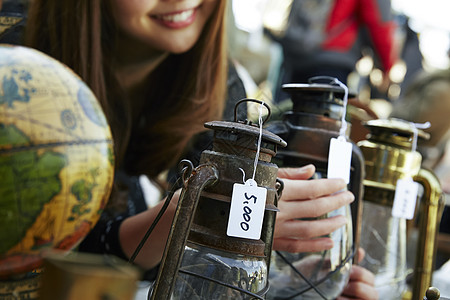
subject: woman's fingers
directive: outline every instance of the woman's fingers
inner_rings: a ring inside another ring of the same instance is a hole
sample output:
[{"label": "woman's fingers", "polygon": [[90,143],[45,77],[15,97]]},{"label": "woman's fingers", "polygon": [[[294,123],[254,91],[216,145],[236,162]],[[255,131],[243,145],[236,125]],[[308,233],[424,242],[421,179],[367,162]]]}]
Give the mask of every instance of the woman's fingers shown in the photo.
[{"label": "woman's fingers", "polygon": [[364,259],[365,255],[365,250],[362,248],[358,248],[357,252],[357,256],[358,260],[357,263],[359,263]]},{"label": "woman's fingers", "polygon": [[322,179],[306,180],[313,176],[316,168],[312,165],[308,165],[302,168],[283,168],[278,171],[278,176],[284,181],[284,187],[283,194],[278,204],[280,211],[277,215],[274,234],[274,240],[273,249],[278,250],[296,253],[297,252],[313,252],[326,250],[332,248],[333,242],[330,238],[321,236],[327,235],[346,224],[347,221],[345,217],[341,216],[317,220],[298,220],[302,218],[313,218],[321,216],[337,209],[351,203],[354,199],[353,193],[346,191],[346,184],[344,180],[340,179]]},{"label": "woman's fingers", "polygon": [[278,204],[280,211],[277,215],[277,221],[304,218],[318,217],[344,206],[349,204],[354,201],[354,196],[351,192],[347,191],[341,192],[326,196],[323,196],[316,199],[301,200],[293,201],[288,201],[281,199]]},{"label": "woman's fingers", "polygon": [[279,226],[275,225],[273,248],[276,250],[285,251],[294,253],[301,252],[314,252],[327,250],[333,247],[333,241],[329,238],[325,237],[319,238],[318,237],[329,234],[347,223],[346,217],[341,216],[336,216],[330,218],[310,221],[292,220],[286,222],[282,222]]},{"label": "woman's fingers", "polygon": [[292,253],[307,252],[317,252],[327,250],[333,248],[333,242],[331,238],[302,239],[278,238],[274,238],[273,243],[273,249],[279,251],[284,251]]},{"label": "woman's fingers", "polygon": [[378,293],[374,287],[370,285],[360,282],[349,282],[345,288],[341,296],[336,299],[340,300],[349,299],[374,300],[378,300],[379,298]]},{"label": "woman's fingers", "polygon": [[286,201],[308,199],[312,199],[335,193],[342,190],[346,189],[346,182],[342,179],[324,179],[304,180],[300,180],[282,179],[284,183],[284,188],[283,193],[281,199]]},{"label": "woman's fingers", "polygon": [[310,178],[314,175],[315,171],[315,169],[314,165],[310,164],[299,168],[280,168],[278,171],[278,177],[282,179],[303,180],[309,179]]},{"label": "woman's fingers", "polygon": [[373,273],[362,267],[357,265],[352,265],[352,268],[350,276],[350,281],[357,281],[366,283],[373,286],[375,282],[375,278],[373,274]]},{"label": "woman's fingers", "polygon": [[281,237],[290,238],[305,239],[309,239],[327,235],[346,224],[347,224],[347,219],[343,216],[330,217],[330,218],[315,220],[308,221],[300,220],[291,220],[281,223],[280,226],[276,226],[274,233],[274,238]]},{"label": "woman's fingers", "polygon": [[378,293],[374,286],[374,275],[369,271],[361,267],[356,265],[352,265],[351,273],[349,282],[345,288],[339,300],[349,299],[378,300]]}]

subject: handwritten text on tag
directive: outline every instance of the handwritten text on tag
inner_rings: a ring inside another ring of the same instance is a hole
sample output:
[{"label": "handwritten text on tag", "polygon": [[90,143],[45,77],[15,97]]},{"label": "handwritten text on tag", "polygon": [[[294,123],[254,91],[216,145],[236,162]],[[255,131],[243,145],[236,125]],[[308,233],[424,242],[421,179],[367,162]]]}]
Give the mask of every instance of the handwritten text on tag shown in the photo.
[{"label": "handwritten text on tag", "polygon": [[414,216],[415,209],[418,192],[418,183],[413,181],[409,176],[409,178],[399,179],[397,182],[392,211],[392,216],[407,219],[411,220]]},{"label": "handwritten text on tag", "polygon": [[258,186],[254,180],[250,179],[244,184],[234,183],[230,211],[227,230],[227,235],[230,236],[252,239],[259,239],[261,234],[262,225],[264,216],[267,189]]}]

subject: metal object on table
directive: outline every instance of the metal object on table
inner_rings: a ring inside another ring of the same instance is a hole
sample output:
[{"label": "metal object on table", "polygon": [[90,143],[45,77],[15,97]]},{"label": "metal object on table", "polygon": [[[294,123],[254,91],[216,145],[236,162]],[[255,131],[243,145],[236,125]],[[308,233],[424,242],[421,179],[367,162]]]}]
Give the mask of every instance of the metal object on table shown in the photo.
[{"label": "metal object on table", "polygon": [[39,300],[81,300],[99,299],[112,300],[133,300],[137,289],[137,284],[141,276],[140,271],[134,266],[114,256],[102,255],[84,253],[60,254],[51,254],[44,258],[44,268],[39,296]]},{"label": "metal object on table", "polygon": [[422,299],[427,300],[439,300],[440,298],[440,293],[439,289],[438,289],[434,287],[431,287],[426,290],[426,292],[425,297]]},{"label": "metal object on table", "polygon": [[365,125],[371,131],[366,140],[357,143],[364,155],[366,163],[366,177],[364,181],[364,203],[361,246],[365,249],[366,253],[362,265],[374,273],[376,278],[375,283],[381,299],[400,299],[406,287],[406,243],[407,239],[406,224],[406,219],[392,216],[392,208],[398,179],[410,178],[422,185],[424,191],[415,214],[419,219],[419,236],[414,270],[412,299],[421,299],[430,285],[436,247],[435,243],[443,202],[441,196],[442,192],[439,181],[432,172],[421,168],[421,155],[413,149],[413,137],[416,130],[419,138],[428,138],[428,134],[419,129],[414,129],[410,123],[399,119],[367,121]]},{"label": "metal object on table", "polygon": [[[287,299],[291,297],[314,299],[331,299],[337,297],[341,292],[349,277],[350,267],[353,255],[353,247],[358,247],[360,233],[361,201],[363,190],[362,182],[364,175],[364,159],[358,147],[353,142],[350,177],[348,188],[355,196],[354,203],[320,218],[329,217],[333,215],[342,214],[348,218],[348,225],[334,232],[331,236],[336,243],[332,250],[319,253],[308,253],[290,254],[283,252],[273,255],[277,263],[272,265],[271,276],[277,274],[279,278],[271,278],[271,283],[276,286],[269,293],[270,297],[280,297],[276,299]],[[311,164],[315,165],[316,171],[315,177],[327,177],[328,157],[331,139],[339,136],[342,123],[342,117],[345,112],[344,101],[345,89],[339,85],[318,83],[312,81],[310,84],[283,84],[283,90],[290,94],[293,105],[292,111],[285,113],[283,121],[270,124],[267,129],[281,136],[289,144],[285,149],[281,149],[274,160],[280,167],[296,167]],[[348,125],[346,135],[347,141],[350,130]],[[309,282],[301,277],[305,276]],[[294,266],[288,266],[290,262]],[[300,271],[301,275],[296,272]]]},{"label": "metal object on table", "polygon": [[262,300],[269,286],[268,277],[275,218],[277,210],[277,199],[281,190],[281,184],[277,182],[278,167],[270,161],[276,153],[279,146],[286,146],[285,142],[274,134],[265,130],[262,131],[261,145],[254,179],[259,186],[267,189],[264,218],[260,240],[254,240],[227,236],[227,226],[234,183],[244,183],[241,168],[248,177],[254,172],[254,163],[261,129],[247,121],[237,121],[236,112],[239,105],[248,101],[261,102],[253,99],[245,99],[238,102],[235,108],[235,122],[214,121],[206,123],[205,127],[214,130],[213,149],[202,152],[199,166],[192,170],[191,174],[185,172],[185,186],[181,195],[169,238],[156,282],[151,295],[151,299],[221,299],[231,297],[238,299],[252,297]]},{"label": "metal object on table", "polygon": [[426,291],[425,297],[423,297],[423,300],[449,300],[450,298],[442,297],[439,289],[435,287],[429,287]]},{"label": "metal object on table", "polygon": [[39,296],[39,291],[41,284],[42,273],[32,272],[17,278],[0,279],[0,299],[21,299],[36,300],[40,299]]}]

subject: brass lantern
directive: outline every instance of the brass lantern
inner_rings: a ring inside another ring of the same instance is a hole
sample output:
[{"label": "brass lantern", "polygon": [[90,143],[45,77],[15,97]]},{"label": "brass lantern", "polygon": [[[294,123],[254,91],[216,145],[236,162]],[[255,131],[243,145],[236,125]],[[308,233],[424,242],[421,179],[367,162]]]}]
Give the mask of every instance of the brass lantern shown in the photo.
[{"label": "brass lantern", "polygon": [[411,123],[398,119],[389,119],[385,120],[374,120],[366,122],[365,126],[371,131],[366,140],[357,143],[365,157],[366,167],[366,177],[364,181],[364,202],[361,245],[366,251],[365,257],[361,264],[375,274],[376,278],[375,283],[380,295],[380,299],[401,299],[406,289],[407,266],[406,265],[407,241],[406,218],[393,217],[393,205],[399,179],[411,178],[423,187],[423,194],[417,207],[416,212],[419,222],[419,235],[412,287],[413,287],[413,299],[421,299],[430,285],[436,248],[435,241],[442,211],[442,193],[439,181],[431,171],[421,168],[421,155],[413,149],[415,134],[420,138],[429,138],[428,134],[413,127]]},{"label": "brass lantern", "polygon": [[[214,121],[206,123],[205,127],[214,130],[213,150],[204,150],[201,156],[200,165],[189,174],[185,174],[185,182],[157,279],[152,294],[152,299],[231,299],[247,299],[252,298],[263,299],[269,287],[268,276],[271,253],[274,224],[277,210],[277,196],[281,191],[281,184],[277,182],[277,166],[270,161],[276,153],[279,146],[286,146],[285,142],[278,136],[246,121],[236,121],[236,106],[247,101],[262,102],[254,99],[243,99],[235,106],[235,122]],[[265,210],[260,239],[250,239],[227,236],[227,229],[231,198],[234,184],[243,182],[241,170],[248,175],[253,173],[256,165],[255,179],[259,187],[267,188],[267,198],[263,199]],[[256,153],[260,154],[255,165]]]}]

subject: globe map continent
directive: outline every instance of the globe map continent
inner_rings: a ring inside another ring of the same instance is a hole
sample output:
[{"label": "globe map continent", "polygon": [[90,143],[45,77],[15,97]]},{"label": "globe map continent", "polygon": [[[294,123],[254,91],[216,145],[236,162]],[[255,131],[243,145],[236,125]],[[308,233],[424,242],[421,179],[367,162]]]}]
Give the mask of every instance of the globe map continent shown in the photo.
[{"label": "globe map continent", "polygon": [[111,132],[99,103],[88,87],[69,69],[57,61],[38,51],[23,47],[0,45],[0,229],[0,277],[28,272],[41,265],[43,254],[52,249],[69,250],[78,244],[94,226],[107,202],[112,187],[114,159]]}]

